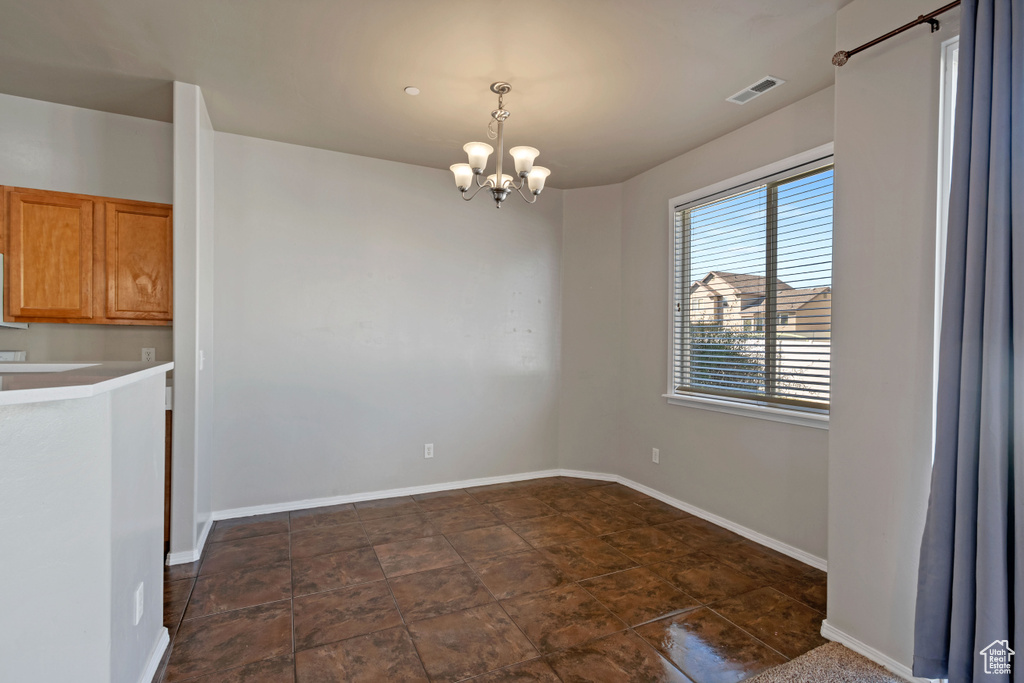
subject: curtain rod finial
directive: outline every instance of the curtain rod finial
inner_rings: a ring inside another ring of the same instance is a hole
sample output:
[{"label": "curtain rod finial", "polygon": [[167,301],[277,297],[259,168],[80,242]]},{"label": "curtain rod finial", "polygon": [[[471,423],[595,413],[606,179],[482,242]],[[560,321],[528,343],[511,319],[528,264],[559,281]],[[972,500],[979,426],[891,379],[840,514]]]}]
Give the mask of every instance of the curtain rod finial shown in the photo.
[{"label": "curtain rod finial", "polygon": [[836,52],[832,59],[832,64],[837,67],[841,67],[847,63],[849,59],[849,52],[842,50]]}]

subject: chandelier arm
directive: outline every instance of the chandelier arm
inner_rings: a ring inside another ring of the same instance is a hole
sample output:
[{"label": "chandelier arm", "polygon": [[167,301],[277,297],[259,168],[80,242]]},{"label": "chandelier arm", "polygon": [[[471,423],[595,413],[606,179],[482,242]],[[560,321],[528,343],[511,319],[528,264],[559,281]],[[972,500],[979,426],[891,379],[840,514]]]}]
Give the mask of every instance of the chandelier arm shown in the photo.
[{"label": "chandelier arm", "polygon": [[520,195],[527,203],[532,204],[537,201],[538,195],[532,193],[528,196],[522,192],[522,187],[523,183],[521,183],[519,187],[515,187],[516,190]]},{"label": "chandelier arm", "polygon": [[474,173],[474,176],[477,187],[480,188],[490,185],[489,181],[486,180],[484,175],[481,171],[481,173]]},{"label": "chandelier arm", "polygon": [[473,199],[479,192],[479,191],[485,187],[490,187],[489,183],[482,184],[482,185],[478,183],[477,187],[472,193],[467,195],[467,191],[462,191],[461,195],[465,201],[469,201]]}]

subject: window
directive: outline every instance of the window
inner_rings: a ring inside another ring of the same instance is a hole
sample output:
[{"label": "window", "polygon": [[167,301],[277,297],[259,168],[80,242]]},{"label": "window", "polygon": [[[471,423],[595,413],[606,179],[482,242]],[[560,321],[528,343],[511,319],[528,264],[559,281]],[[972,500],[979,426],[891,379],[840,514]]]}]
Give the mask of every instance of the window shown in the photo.
[{"label": "window", "polygon": [[[714,405],[741,407],[727,412],[749,413],[743,407],[771,408],[773,413],[799,413],[820,419],[828,414],[830,391],[832,226],[833,169],[829,152],[809,160],[759,171],[751,180],[738,179],[725,189],[711,188],[694,198],[680,198],[673,206],[673,314],[669,401],[691,404],[687,399],[714,399]],[[736,302],[730,309],[710,310],[699,305],[701,297],[727,297]]]}]

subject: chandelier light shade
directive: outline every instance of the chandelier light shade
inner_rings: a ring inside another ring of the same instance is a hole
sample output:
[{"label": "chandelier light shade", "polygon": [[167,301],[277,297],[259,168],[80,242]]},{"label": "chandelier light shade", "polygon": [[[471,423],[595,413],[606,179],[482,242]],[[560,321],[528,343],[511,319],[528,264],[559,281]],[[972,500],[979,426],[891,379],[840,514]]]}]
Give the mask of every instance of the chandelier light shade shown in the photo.
[{"label": "chandelier light shade", "polygon": [[489,156],[493,151],[493,147],[489,144],[478,142],[469,142],[463,148],[469,159],[469,165],[475,172],[481,172],[486,166]]},{"label": "chandelier light shade", "polygon": [[[456,185],[465,200],[471,200],[483,188],[488,188],[498,208],[514,189],[529,203],[534,203],[542,191],[550,171],[546,168],[533,165],[539,153],[538,149],[527,146],[517,146],[508,150],[514,162],[516,177],[503,172],[504,137],[504,124],[511,113],[503,109],[503,96],[511,90],[511,86],[503,81],[491,84],[490,90],[498,95],[498,108],[491,112],[492,119],[488,127],[488,136],[497,143],[495,173],[484,175],[488,160],[494,149],[490,144],[479,142],[468,142],[463,148],[468,158],[468,163],[458,163],[451,166]],[[524,185],[528,189],[529,195],[523,192]]]},{"label": "chandelier light shade", "polygon": [[517,174],[529,174],[533,167],[535,158],[540,154],[536,148],[523,146],[518,146],[510,149],[509,152],[515,162],[515,167]]},{"label": "chandelier light shade", "polygon": [[464,192],[469,189],[473,181],[474,173],[473,168],[467,163],[459,163],[451,166],[450,170],[454,173],[456,184],[459,190]]},{"label": "chandelier light shade", "polygon": [[545,167],[535,166],[527,176],[529,190],[535,195],[539,195],[543,189],[545,184],[546,178],[550,175],[550,171]]}]

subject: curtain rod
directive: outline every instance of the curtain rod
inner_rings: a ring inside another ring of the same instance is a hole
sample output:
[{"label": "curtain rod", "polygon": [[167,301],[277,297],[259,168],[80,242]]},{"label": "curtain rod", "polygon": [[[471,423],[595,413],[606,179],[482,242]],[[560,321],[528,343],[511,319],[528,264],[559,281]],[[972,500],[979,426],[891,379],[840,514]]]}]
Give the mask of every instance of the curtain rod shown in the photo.
[{"label": "curtain rod", "polygon": [[962,0],[956,0],[928,14],[919,16],[916,20],[910,22],[888,33],[849,51],[840,50],[832,57],[832,64],[837,67],[841,67],[848,62],[849,58],[860,52],[921,24],[928,23],[931,27],[931,32],[939,31],[940,23],[935,17],[960,5]]}]

